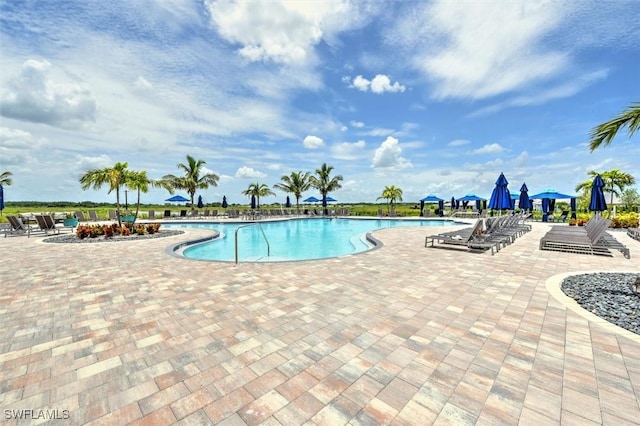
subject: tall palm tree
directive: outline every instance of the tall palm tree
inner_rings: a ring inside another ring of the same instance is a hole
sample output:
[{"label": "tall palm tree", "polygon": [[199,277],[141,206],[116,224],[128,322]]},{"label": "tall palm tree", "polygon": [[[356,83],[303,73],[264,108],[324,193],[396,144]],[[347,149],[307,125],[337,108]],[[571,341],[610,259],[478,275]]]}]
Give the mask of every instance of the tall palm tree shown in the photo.
[{"label": "tall palm tree", "polygon": [[130,189],[137,191],[136,212],[135,210],[134,223],[138,216],[140,204],[141,193],[147,193],[150,187],[162,187],[168,190],[173,195],[173,189],[167,181],[161,180],[154,180],[149,178],[146,171],[131,171],[127,173],[125,181],[126,181],[125,185]]},{"label": "tall palm tree", "polygon": [[326,214],[326,198],[328,193],[341,188],[340,182],[344,179],[341,175],[330,177],[331,173],[334,167],[323,163],[321,167],[315,170],[316,175],[310,176],[310,185],[319,190],[319,191],[322,196],[323,202],[323,215]]},{"label": "tall palm tree", "polygon": [[273,186],[276,189],[282,190],[286,193],[292,193],[296,198],[296,207],[299,208],[299,200],[304,192],[309,189],[311,185],[309,180],[310,178],[310,173],[299,171],[297,172],[291,172],[290,176],[284,175],[281,177],[282,183],[278,183]]},{"label": "tall palm tree", "polygon": [[118,219],[118,223],[121,227],[120,210],[120,188],[125,185],[130,172],[127,168],[129,163],[118,162],[112,167],[100,169],[95,169],[89,170],[83,175],[79,179],[83,190],[93,187],[94,190],[99,190],[104,184],[109,185],[109,193],[115,190],[116,194],[116,208]]},{"label": "tall palm tree", "polygon": [[402,197],[403,193],[402,189],[393,185],[389,186],[386,186],[383,191],[381,196],[376,199],[385,199],[389,200],[388,211],[390,213],[392,208],[395,201],[403,201]]},{"label": "tall palm tree", "polygon": [[7,186],[13,185],[12,184],[12,178],[11,180],[12,173],[8,171],[6,171],[0,174],[0,185]]},{"label": "tall palm tree", "polygon": [[187,155],[187,163],[178,163],[177,167],[184,171],[184,176],[179,177],[169,174],[162,177],[163,184],[172,188],[186,190],[190,196],[191,211],[194,209],[194,197],[198,189],[206,189],[210,186],[216,186],[219,180],[219,176],[213,173],[209,173],[202,175],[203,167],[207,162],[203,160],[196,160],[193,156]]},{"label": "tall palm tree", "polygon": [[624,111],[619,115],[611,120],[601,124],[594,128],[591,133],[591,139],[589,145],[592,152],[601,146],[608,146],[621,128],[628,127],[628,136],[631,137],[634,133],[640,129],[640,101],[632,104]]},{"label": "tall palm tree", "polygon": [[251,196],[255,196],[257,200],[257,206],[259,209],[260,203],[260,197],[265,197],[271,195],[276,195],[266,184],[260,184],[257,182],[249,185],[248,189],[242,192],[243,195]]},{"label": "tall palm tree", "polygon": [[576,192],[583,191],[588,191],[591,187],[594,177],[600,174],[605,184],[604,191],[611,193],[610,204],[612,206],[614,195],[619,196],[625,188],[635,184],[635,178],[631,175],[618,169],[613,169],[605,172],[589,171],[588,173],[591,177],[591,178],[579,184],[575,187]]}]

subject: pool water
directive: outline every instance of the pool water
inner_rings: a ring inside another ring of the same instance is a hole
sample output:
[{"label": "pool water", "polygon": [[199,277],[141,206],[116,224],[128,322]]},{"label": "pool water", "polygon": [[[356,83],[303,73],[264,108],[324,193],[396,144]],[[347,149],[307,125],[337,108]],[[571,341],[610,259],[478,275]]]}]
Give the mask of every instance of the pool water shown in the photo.
[{"label": "pool water", "polygon": [[[412,226],[445,226],[459,223],[448,220],[406,220],[384,219],[337,219],[316,218],[261,222],[257,225],[246,226],[238,231],[238,261],[243,262],[268,262],[317,259],[342,256],[370,250],[374,245],[366,240],[366,233],[377,229]],[[201,260],[235,261],[235,230],[249,223],[190,223],[181,224],[164,224],[163,228],[198,228],[213,229],[221,232],[221,238],[187,247],[181,252],[184,257]],[[268,250],[265,235],[269,245]]]}]

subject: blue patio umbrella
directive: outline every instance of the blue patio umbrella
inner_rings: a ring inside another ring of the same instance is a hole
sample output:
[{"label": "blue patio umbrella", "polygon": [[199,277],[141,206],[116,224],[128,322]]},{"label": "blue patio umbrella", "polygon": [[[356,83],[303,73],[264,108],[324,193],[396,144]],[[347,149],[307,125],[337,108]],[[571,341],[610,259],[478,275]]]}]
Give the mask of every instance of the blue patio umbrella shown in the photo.
[{"label": "blue patio umbrella", "polygon": [[325,198],[326,202],[337,202],[337,200],[329,196],[328,196]]},{"label": "blue patio umbrella", "polygon": [[251,209],[256,209],[256,199],[255,195],[252,195],[251,198]]},{"label": "blue patio umbrella", "polygon": [[575,197],[575,196],[559,193],[553,189],[547,189],[542,192],[531,196],[528,198],[533,199],[570,199]]},{"label": "blue patio umbrella", "polygon": [[456,200],[456,204],[457,203],[461,201],[478,201],[476,200],[484,201],[485,199],[474,194],[468,194]]},{"label": "blue patio umbrella", "polygon": [[511,208],[511,198],[510,193],[507,187],[509,183],[502,172],[496,182],[496,185],[493,191],[488,204],[489,209],[502,210]]},{"label": "blue patio umbrella", "polygon": [[203,200],[201,195],[199,195],[198,198],[197,207],[200,209],[204,207],[204,205]]},{"label": "blue patio umbrella", "polygon": [[290,198],[288,195],[286,198],[285,206],[286,208],[290,208],[291,207],[291,203]]},{"label": "blue patio umbrella", "polygon": [[2,214],[2,210],[5,208],[4,199],[3,187],[0,183],[0,214]]},{"label": "blue patio umbrella", "polygon": [[176,195],[164,201],[171,202],[187,202],[190,200],[180,195]]},{"label": "blue patio umbrella", "polygon": [[525,210],[530,209],[530,200],[528,194],[528,189],[525,182],[523,184],[520,189],[520,195],[518,199],[518,204],[520,208],[520,209]]},{"label": "blue patio umbrella", "polygon": [[[424,204],[427,203],[438,203],[440,211],[442,211],[444,207],[440,208],[440,203],[444,203],[444,200],[434,195],[430,194],[420,200],[420,210],[421,216],[424,209]],[[452,197],[452,203],[454,199]]]},{"label": "blue patio umbrella", "polygon": [[604,184],[603,180],[599,174],[594,179],[592,183],[591,192],[591,197],[589,206],[589,210],[596,212],[601,212],[607,210],[607,207],[605,199],[603,190]]},{"label": "blue patio umbrella", "polygon": [[302,201],[304,202],[307,203],[315,203],[321,201],[313,196],[311,196]]},{"label": "blue patio umbrella", "polygon": [[226,209],[228,206],[228,204],[226,196],[223,196],[221,207]]}]

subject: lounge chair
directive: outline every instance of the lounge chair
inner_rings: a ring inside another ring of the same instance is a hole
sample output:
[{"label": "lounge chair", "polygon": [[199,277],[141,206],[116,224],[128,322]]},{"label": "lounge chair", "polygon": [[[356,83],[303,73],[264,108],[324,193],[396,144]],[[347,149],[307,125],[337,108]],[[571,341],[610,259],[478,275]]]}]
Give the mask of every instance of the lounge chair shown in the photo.
[{"label": "lounge chair", "polygon": [[109,210],[108,212],[109,220],[116,221],[118,221],[118,215],[116,211],[117,210]]},{"label": "lounge chair", "polygon": [[98,216],[97,211],[93,210],[89,210],[88,212],[89,218],[91,221],[97,221],[99,220]]},{"label": "lounge chair", "polygon": [[483,222],[479,218],[473,226],[456,231],[444,232],[439,234],[427,236],[425,239],[425,247],[429,247],[429,242],[431,247],[434,247],[436,242],[441,244],[462,245],[466,246],[474,236],[482,232]]},{"label": "lounge chair", "polygon": [[155,211],[153,210],[149,210],[148,215],[148,219],[150,220],[154,220],[155,218]]},{"label": "lounge chair", "polygon": [[38,225],[40,230],[45,232],[45,234],[53,233],[56,234],[60,233],[60,228],[56,226],[56,225],[51,215],[45,214],[47,215],[35,215],[36,221]]},{"label": "lounge chair", "polygon": [[597,254],[604,255],[610,255],[607,245],[600,241],[612,221],[596,216],[589,221],[585,227],[575,227],[553,226],[541,239],[539,245],[540,250],[546,250],[567,252],[593,255]]},{"label": "lounge chair", "polygon": [[33,227],[22,222],[21,218],[11,215],[6,215],[10,225],[10,229],[5,229],[5,239],[9,235],[18,234],[30,236],[31,232],[35,231]]},{"label": "lounge chair", "polygon": [[81,222],[85,222],[87,220],[82,211],[76,211],[74,214],[76,219],[77,219]]},{"label": "lounge chair", "polygon": [[187,210],[181,210],[180,213],[180,218],[186,218],[187,216]]},{"label": "lounge chair", "polygon": [[163,218],[166,219],[171,218],[171,210],[165,210],[164,213]]},{"label": "lounge chair", "polygon": [[627,231],[627,235],[632,238],[636,240],[640,241],[640,228],[628,228]]}]

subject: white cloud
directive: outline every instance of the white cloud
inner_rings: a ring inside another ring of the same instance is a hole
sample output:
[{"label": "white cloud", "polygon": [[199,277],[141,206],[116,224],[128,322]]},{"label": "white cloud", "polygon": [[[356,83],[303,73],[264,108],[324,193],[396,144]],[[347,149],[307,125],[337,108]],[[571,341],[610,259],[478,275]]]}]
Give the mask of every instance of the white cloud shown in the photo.
[{"label": "white cloud", "polygon": [[236,178],[241,179],[252,179],[263,178],[267,176],[266,174],[256,170],[250,167],[242,166],[236,171],[235,176]]},{"label": "white cloud", "polygon": [[365,140],[360,140],[354,143],[344,142],[336,144],[331,147],[331,151],[334,157],[338,159],[347,160],[353,160],[361,158],[363,149],[365,148],[366,144]]},{"label": "white cloud", "polygon": [[488,154],[499,153],[505,150],[504,149],[503,147],[496,143],[491,143],[493,144],[487,144],[480,148],[468,152],[468,154],[472,155],[481,154]]},{"label": "white cloud", "polygon": [[569,9],[574,7],[566,2],[532,2],[524,0],[505,2],[461,2],[435,1],[412,11],[400,20],[395,40],[416,51],[415,66],[433,81],[435,98],[471,98],[480,99],[519,89],[554,76],[566,69],[569,63],[568,55],[560,51],[552,51],[544,43],[545,36],[559,25]]},{"label": "white cloud", "polygon": [[348,130],[348,127],[343,125],[343,126],[340,127],[340,131],[344,132]]},{"label": "white cloud", "polygon": [[303,144],[306,148],[311,149],[316,149],[320,147],[324,146],[324,140],[316,136],[311,135],[307,135],[303,140]]},{"label": "white cloud", "polygon": [[148,90],[153,88],[153,85],[147,80],[144,77],[140,76],[137,79],[134,84],[135,88],[144,90]]},{"label": "white cloud", "polygon": [[[380,94],[387,92],[395,93],[398,92],[404,92],[406,88],[397,81],[392,84],[390,79],[387,75],[377,74],[371,81],[359,75],[354,78],[350,86],[364,92],[368,91],[370,89],[373,93]],[[349,82],[350,78],[345,80],[343,77],[343,81]]]},{"label": "white cloud", "polygon": [[529,155],[527,151],[522,151],[518,156],[514,158],[513,162],[512,162],[514,167],[520,167],[524,166],[527,162]]},{"label": "white cloud", "polygon": [[359,122],[359,121],[352,120],[351,122],[350,120],[350,125],[355,128],[363,128],[365,126],[363,122]]},{"label": "white cloud", "polygon": [[402,150],[397,139],[389,136],[382,143],[379,148],[376,149],[373,160],[372,165],[373,168],[387,168],[396,169],[412,167],[411,162],[401,156]]},{"label": "white cloud", "polygon": [[448,146],[453,146],[451,147],[460,146],[466,145],[470,143],[470,141],[461,139],[457,139],[448,143]]},{"label": "white cloud", "polygon": [[97,104],[88,86],[80,81],[72,81],[67,74],[67,81],[55,81],[49,77],[51,65],[47,60],[41,60],[30,59],[24,62],[20,74],[8,80],[0,92],[0,114],[6,117],[24,121],[36,122],[64,128],[79,128],[83,123],[95,121],[98,109]]},{"label": "white cloud", "polygon": [[238,54],[250,61],[262,61],[288,65],[303,65],[313,61],[315,56],[314,47],[323,40],[329,44],[333,44],[336,35],[344,30],[360,27],[367,18],[357,10],[358,6],[345,2],[302,2],[280,1],[258,2],[240,2],[225,0],[205,0],[205,6],[210,15],[212,24],[227,41],[243,46],[237,50]]}]

